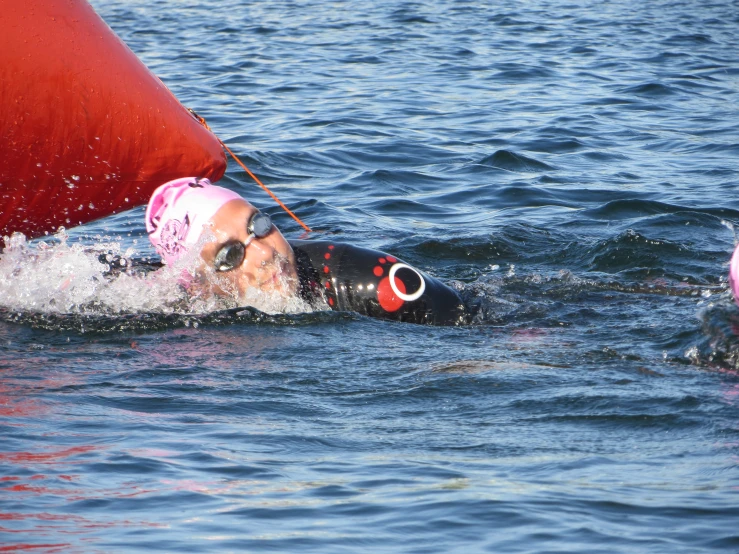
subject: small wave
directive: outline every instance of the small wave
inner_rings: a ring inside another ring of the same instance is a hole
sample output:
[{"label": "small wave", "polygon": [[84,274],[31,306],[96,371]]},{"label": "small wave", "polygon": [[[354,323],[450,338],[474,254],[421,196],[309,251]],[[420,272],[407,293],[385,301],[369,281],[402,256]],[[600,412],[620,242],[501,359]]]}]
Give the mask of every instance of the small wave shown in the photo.
[{"label": "small wave", "polygon": [[586,146],[583,142],[575,138],[563,138],[559,139],[553,138],[551,139],[542,139],[530,141],[525,144],[527,150],[536,152],[553,153],[560,154],[574,152],[585,148]]},{"label": "small wave", "polygon": [[501,188],[498,192],[496,200],[499,207],[509,207],[513,206],[520,207],[547,206],[570,206],[573,204],[559,199],[555,194],[541,187],[518,185],[514,185]]},{"label": "small wave", "polygon": [[594,219],[611,220],[624,220],[641,219],[653,216],[682,214],[687,217],[688,213],[692,218],[702,218],[709,217],[722,219],[726,218],[739,219],[739,211],[728,208],[716,208],[712,207],[696,208],[689,208],[681,205],[646,199],[631,198],[612,200],[594,208],[583,210],[580,214]]},{"label": "small wave", "polygon": [[691,46],[709,44],[716,44],[714,40],[709,36],[705,34],[680,34],[676,35],[673,35],[663,40],[662,43],[668,45],[676,45]]},{"label": "small wave", "polygon": [[351,55],[346,57],[341,60],[343,63],[352,64],[380,64],[385,63],[383,59],[377,56],[371,55]]},{"label": "small wave", "polygon": [[556,169],[545,163],[508,150],[499,150],[493,154],[484,158],[478,162],[478,164],[497,168],[515,172],[527,172],[550,171]]},{"label": "small wave", "polygon": [[394,22],[405,25],[412,24],[434,24],[435,22],[420,14],[416,13],[410,9],[401,8],[396,10],[390,15],[390,19]]},{"label": "small wave", "polygon": [[496,24],[503,27],[516,26],[530,26],[531,22],[520,19],[517,19],[507,14],[497,14],[490,17],[487,20]]},{"label": "small wave", "polygon": [[591,47],[583,46],[575,46],[570,49],[567,53],[574,54],[597,54],[599,51]]},{"label": "small wave", "polygon": [[652,200],[632,199],[621,199],[608,202],[602,206],[582,211],[583,215],[600,219],[633,219],[656,214],[674,213],[680,211],[685,211],[686,208],[657,201]]},{"label": "small wave", "polygon": [[643,84],[637,85],[625,88],[618,91],[617,92],[625,94],[632,94],[637,96],[656,97],[662,97],[676,94],[680,90],[674,87],[660,83],[645,83]]},{"label": "small wave", "polygon": [[650,278],[660,277],[676,279],[686,279],[692,284],[706,284],[701,278],[695,275],[684,276],[671,270],[675,266],[669,263],[671,259],[678,260],[685,258],[685,245],[662,238],[649,237],[630,229],[615,236],[599,242],[582,254],[583,258],[589,271],[602,272],[612,274],[616,273],[633,278]]},{"label": "small wave", "polygon": [[537,67],[519,67],[519,68],[503,70],[495,74],[492,78],[496,81],[509,81],[515,83],[519,83],[522,81],[548,79],[557,79],[558,77],[557,73],[548,69]]}]

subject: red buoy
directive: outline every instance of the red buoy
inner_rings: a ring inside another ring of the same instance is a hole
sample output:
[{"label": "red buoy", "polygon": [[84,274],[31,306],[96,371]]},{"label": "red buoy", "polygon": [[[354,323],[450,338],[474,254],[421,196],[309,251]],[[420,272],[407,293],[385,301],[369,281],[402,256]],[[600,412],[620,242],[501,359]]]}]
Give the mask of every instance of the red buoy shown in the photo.
[{"label": "red buoy", "polygon": [[154,188],[172,179],[193,175],[218,180],[226,169],[226,158],[218,139],[202,126],[162,83],[113,32],[85,0],[0,0],[0,198],[0,237],[18,231],[31,238],[55,231],[61,226],[70,227],[146,203]]}]

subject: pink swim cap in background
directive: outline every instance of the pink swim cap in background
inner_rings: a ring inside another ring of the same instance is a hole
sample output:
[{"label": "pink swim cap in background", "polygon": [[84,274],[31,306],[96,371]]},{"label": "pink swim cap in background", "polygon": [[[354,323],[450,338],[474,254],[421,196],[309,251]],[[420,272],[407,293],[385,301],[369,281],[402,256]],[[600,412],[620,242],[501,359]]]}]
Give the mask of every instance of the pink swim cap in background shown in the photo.
[{"label": "pink swim cap in background", "polygon": [[730,284],[735,302],[739,305],[739,244],[735,250],[732,257],[730,262],[729,273],[729,284]]},{"label": "pink swim cap in background", "polygon": [[188,177],[171,181],[162,185],[155,190],[149,201],[146,212],[146,228],[151,242],[166,264],[171,264],[184,254],[188,246],[197,243],[205,225],[226,202],[242,198],[237,193],[223,187],[212,185],[209,180],[192,177]]}]

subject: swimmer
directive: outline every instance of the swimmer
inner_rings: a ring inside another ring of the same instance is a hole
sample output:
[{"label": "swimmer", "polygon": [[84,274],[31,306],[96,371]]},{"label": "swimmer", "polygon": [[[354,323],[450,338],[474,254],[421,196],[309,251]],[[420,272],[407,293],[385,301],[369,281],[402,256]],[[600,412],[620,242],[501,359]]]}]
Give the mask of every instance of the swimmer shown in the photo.
[{"label": "swimmer", "polygon": [[192,280],[184,284],[190,290],[243,298],[251,290],[284,297],[298,296],[312,305],[320,305],[335,310],[355,312],[372,317],[417,323],[453,325],[467,322],[467,312],[459,295],[448,286],[390,255],[333,241],[287,241],[268,216],[233,191],[211,184],[209,180],[190,177],[165,183],[153,192],[146,211],[146,226],[149,238],[165,265],[172,265],[188,254],[194,258]]}]

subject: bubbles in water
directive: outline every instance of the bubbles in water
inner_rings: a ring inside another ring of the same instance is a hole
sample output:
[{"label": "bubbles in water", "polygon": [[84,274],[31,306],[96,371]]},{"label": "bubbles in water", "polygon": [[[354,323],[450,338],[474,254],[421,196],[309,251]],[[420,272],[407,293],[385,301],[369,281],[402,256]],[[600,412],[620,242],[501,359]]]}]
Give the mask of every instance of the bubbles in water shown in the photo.
[{"label": "bubbles in water", "polygon": [[699,359],[699,352],[697,346],[693,346],[691,347],[685,351],[684,356],[692,362],[697,363]]}]

